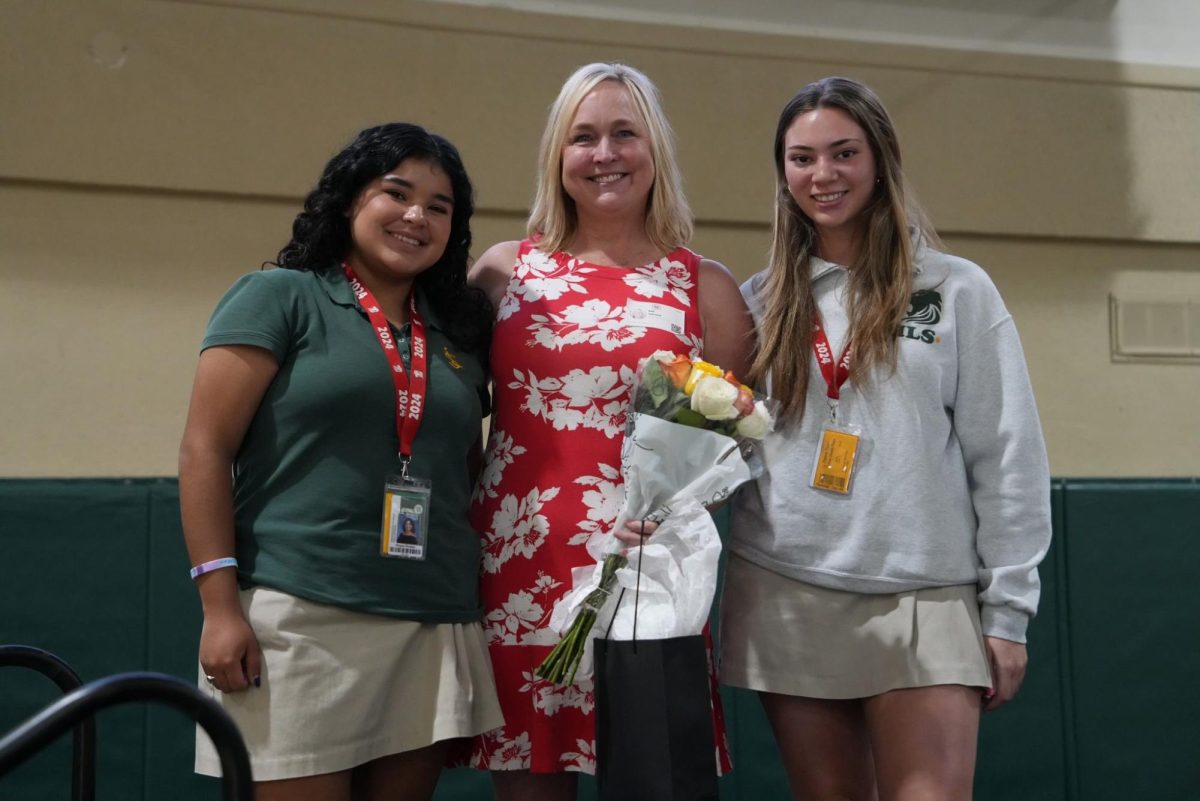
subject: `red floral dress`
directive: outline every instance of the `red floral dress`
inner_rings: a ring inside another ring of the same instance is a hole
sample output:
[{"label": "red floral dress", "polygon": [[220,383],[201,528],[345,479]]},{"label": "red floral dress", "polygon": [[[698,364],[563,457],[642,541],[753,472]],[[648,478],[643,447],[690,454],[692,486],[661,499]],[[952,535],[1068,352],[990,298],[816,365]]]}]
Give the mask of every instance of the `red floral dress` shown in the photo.
[{"label": "red floral dress", "polygon": [[[590,264],[564,253],[546,254],[524,241],[497,315],[491,358],[495,400],[488,449],[472,509],[472,522],[484,537],[482,594],[490,653],[506,725],[476,739],[470,764],[480,769],[595,772],[593,686],[591,677],[563,687],[540,679],[533,672],[560,638],[548,625],[556,601],[572,587],[571,569],[594,564],[584,545],[595,530],[610,530],[624,501],[619,456],[637,362],[658,349],[700,356],[702,343],[697,294],[699,255],[680,247],[659,260],[634,269]],[[715,675],[713,680],[714,732],[721,772],[729,770],[728,752]]]}]

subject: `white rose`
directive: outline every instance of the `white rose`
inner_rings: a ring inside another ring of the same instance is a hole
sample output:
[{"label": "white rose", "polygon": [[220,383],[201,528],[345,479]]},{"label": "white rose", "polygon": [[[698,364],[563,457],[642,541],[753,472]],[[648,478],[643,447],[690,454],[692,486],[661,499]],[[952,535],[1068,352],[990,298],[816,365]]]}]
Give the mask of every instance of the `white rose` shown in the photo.
[{"label": "white rose", "polygon": [[739,412],[733,405],[738,396],[738,388],[723,378],[712,376],[701,377],[692,392],[690,404],[692,409],[710,420],[723,420],[736,418]]},{"label": "white rose", "polygon": [[750,414],[740,419],[734,428],[738,435],[751,439],[761,439],[772,429],[774,421],[770,412],[762,401],[758,401]]}]

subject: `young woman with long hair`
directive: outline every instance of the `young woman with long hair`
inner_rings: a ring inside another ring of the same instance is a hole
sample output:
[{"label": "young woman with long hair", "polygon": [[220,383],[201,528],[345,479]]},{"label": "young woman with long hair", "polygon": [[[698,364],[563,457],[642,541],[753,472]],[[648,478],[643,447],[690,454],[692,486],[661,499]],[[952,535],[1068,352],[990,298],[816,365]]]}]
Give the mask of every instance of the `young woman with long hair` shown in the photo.
[{"label": "young woman with long hair", "polygon": [[770,265],[741,288],[756,319],[760,339],[750,377],[782,403],[784,424],[763,442],[767,473],[736,499],[722,610],[722,681],[758,691],[781,750],[796,799],[967,799],[971,795],[979,714],[1011,700],[1021,682],[1026,665],[1025,632],[1040,594],[1036,568],[1050,539],[1048,465],[1034,400],[1014,323],[989,277],[976,264],[944,253],[905,181],[895,126],[876,93],[857,81],[832,76],[806,86],[782,110],[774,143],[777,195]]}]

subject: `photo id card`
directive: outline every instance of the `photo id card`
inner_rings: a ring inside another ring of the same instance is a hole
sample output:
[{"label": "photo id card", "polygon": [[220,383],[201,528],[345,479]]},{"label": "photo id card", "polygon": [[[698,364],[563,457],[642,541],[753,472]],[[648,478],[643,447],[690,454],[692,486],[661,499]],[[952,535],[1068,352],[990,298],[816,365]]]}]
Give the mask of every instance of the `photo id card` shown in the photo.
[{"label": "photo id card", "polygon": [[390,476],[385,485],[385,498],[380,545],[380,554],[385,557],[418,560],[425,560],[429,545],[429,533],[428,529],[431,492],[431,483],[423,479]]},{"label": "photo id card", "polygon": [[856,426],[841,426],[829,423],[822,430],[810,484],[814,489],[845,495],[849,494],[854,473],[855,462],[861,438],[861,430]]}]

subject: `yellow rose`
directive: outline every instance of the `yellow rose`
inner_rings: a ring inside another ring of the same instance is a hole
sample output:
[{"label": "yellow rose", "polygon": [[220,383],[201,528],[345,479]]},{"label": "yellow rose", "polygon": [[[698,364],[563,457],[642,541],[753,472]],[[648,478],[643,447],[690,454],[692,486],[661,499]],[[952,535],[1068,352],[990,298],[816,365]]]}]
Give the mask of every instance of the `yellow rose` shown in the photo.
[{"label": "yellow rose", "polygon": [[722,376],[721,368],[701,360],[697,360],[692,364],[691,371],[683,388],[684,394],[691,395],[700,379],[707,376],[714,376],[718,377]]}]

